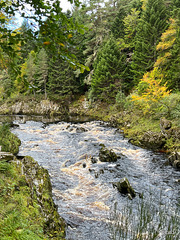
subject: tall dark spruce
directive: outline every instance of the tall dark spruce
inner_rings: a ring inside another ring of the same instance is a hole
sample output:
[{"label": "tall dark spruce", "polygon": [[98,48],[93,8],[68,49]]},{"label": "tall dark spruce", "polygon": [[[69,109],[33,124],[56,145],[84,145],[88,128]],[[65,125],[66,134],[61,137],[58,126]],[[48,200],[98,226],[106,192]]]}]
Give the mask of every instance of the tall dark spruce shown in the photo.
[{"label": "tall dark spruce", "polygon": [[135,45],[135,51],[134,49],[132,60],[133,60],[131,65],[132,69],[132,73],[134,74],[134,84],[137,84],[140,79],[146,71],[150,71],[152,69],[155,62],[157,58],[157,54],[156,47],[160,39],[162,33],[167,29],[168,25],[167,21],[168,17],[164,3],[162,0],[148,0],[145,6],[145,10],[144,10],[137,29],[137,33],[135,39],[136,44]]}]

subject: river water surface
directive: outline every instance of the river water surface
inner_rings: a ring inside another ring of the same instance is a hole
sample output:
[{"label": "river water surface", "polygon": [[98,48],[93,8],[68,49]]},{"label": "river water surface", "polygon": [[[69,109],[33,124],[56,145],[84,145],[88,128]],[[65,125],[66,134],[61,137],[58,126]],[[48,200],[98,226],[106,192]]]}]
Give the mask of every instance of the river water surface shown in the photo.
[{"label": "river water surface", "polygon": [[[52,183],[54,200],[58,207],[60,215],[64,218],[67,223],[67,240],[107,240],[112,239],[112,232],[110,228],[111,216],[115,205],[120,213],[124,206],[128,203],[136,210],[139,199],[138,193],[132,201],[119,193],[112,183],[117,182],[126,176],[136,192],[143,193],[145,199],[154,204],[159,201],[159,195],[161,195],[161,204],[168,206],[170,210],[178,203],[179,197],[180,185],[179,187],[180,172],[167,165],[167,159],[165,155],[152,152],[132,145],[128,141],[118,129],[108,126],[108,124],[100,121],[80,122],[66,122],[62,121],[55,123],[45,123],[38,121],[23,121],[20,119],[13,122],[18,124],[18,127],[12,129],[12,132],[16,134],[20,139],[22,144],[20,148],[19,155],[23,156],[28,155],[33,157],[38,163],[49,171]],[[114,163],[103,163],[98,160],[98,156],[100,148],[100,144],[104,144],[108,148],[112,149],[119,157],[118,161]],[[92,163],[92,156],[98,162]]]}]

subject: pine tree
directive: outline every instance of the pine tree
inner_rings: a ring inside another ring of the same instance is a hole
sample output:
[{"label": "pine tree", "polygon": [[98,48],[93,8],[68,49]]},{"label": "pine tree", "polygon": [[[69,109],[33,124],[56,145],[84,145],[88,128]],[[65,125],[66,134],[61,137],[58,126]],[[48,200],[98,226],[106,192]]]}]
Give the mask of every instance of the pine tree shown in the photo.
[{"label": "pine tree", "polygon": [[126,15],[126,12],[124,7],[120,7],[119,11],[114,20],[111,27],[111,32],[112,30],[113,35],[116,39],[121,38],[123,38],[125,33],[124,30],[124,19]]},{"label": "pine tree", "polygon": [[26,74],[27,78],[26,79],[28,83],[30,91],[31,89],[34,94],[35,96],[35,88],[36,90],[35,81],[36,68],[35,61],[36,55],[34,51],[31,51],[28,56],[28,58],[26,64]]},{"label": "pine tree", "polygon": [[143,9],[142,17],[138,25],[138,29],[135,40],[136,41],[132,64],[132,71],[134,75],[135,84],[136,83],[137,83],[146,71],[150,71],[152,69],[155,62],[157,58],[157,52],[156,47],[160,39],[162,33],[166,30],[168,26],[167,21],[167,15],[165,6],[162,0],[147,0],[143,6],[144,11]]},{"label": "pine tree", "polygon": [[84,8],[79,10],[79,15],[81,15],[81,20],[83,17],[83,24],[89,29],[86,34],[85,38],[83,39],[81,43],[84,47],[84,51],[83,51],[85,63],[85,65],[89,67],[90,68],[90,72],[88,74],[85,78],[85,83],[90,85],[92,73],[93,73],[93,63],[96,59],[98,50],[104,40],[104,39],[108,34],[110,31],[107,26],[107,14],[106,9],[104,5],[104,1],[102,0],[87,0],[86,2],[85,0]]},{"label": "pine tree", "polygon": [[69,65],[69,64],[65,62],[60,58],[59,59],[58,55],[50,59],[49,67],[48,82],[47,86],[49,95],[52,95],[57,94],[61,96],[69,96],[71,99],[75,93],[77,93],[79,85],[76,81],[75,76],[73,72],[73,70]]},{"label": "pine tree", "polygon": [[101,50],[99,52],[96,60],[94,64],[94,72],[92,78],[90,96],[91,99],[99,99],[105,101],[114,101],[116,95],[119,90],[123,90],[124,86],[124,77],[126,66],[126,56],[120,52],[120,51],[114,39],[111,37],[103,46]]},{"label": "pine tree", "polygon": [[38,54],[37,55],[36,73],[37,79],[36,77],[37,83],[37,85],[39,89],[38,93],[39,92],[44,93],[45,99],[47,99],[47,88],[48,72],[48,57],[46,52],[45,49],[42,48]]}]

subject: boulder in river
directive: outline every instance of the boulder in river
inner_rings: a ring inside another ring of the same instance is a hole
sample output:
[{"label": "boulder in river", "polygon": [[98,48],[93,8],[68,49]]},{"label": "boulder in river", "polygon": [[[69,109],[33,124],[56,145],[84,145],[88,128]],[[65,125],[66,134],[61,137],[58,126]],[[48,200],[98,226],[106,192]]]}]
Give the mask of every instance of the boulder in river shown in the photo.
[{"label": "boulder in river", "polygon": [[134,190],[130,184],[127,178],[126,177],[122,179],[118,182],[113,183],[113,186],[117,187],[118,191],[123,194],[127,194],[128,195],[130,199],[134,198],[136,195]]},{"label": "boulder in river", "polygon": [[104,144],[100,144],[101,148],[99,154],[99,160],[102,162],[116,162],[118,157],[117,156],[115,152],[114,153],[112,149],[110,149],[110,150],[106,148]]},{"label": "boulder in river", "polygon": [[76,129],[76,133],[82,133],[87,131],[88,130],[82,127],[77,127]]}]

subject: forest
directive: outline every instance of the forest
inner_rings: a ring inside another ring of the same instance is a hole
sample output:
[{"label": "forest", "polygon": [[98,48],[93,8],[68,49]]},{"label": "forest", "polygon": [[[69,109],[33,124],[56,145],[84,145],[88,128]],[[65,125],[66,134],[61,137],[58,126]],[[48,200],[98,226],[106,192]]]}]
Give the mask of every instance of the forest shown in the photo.
[{"label": "forest", "polygon": [[[21,1],[17,4],[10,0],[6,1],[1,0],[0,31],[1,44],[0,51],[0,96],[1,100],[20,95],[40,95],[45,98],[51,98],[67,97],[70,101],[78,94],[86,94],[91,102],[98,101],[110,103],[121,103],[124,98],[129,96],[146,111],[156,102],[173,94],[177,94],[173,98],[177,99],[180,87],[180,2],[176,0],[124,0],[111,0],[105,1],[99,0],[75,1],[72,11],[62,12],[58,1],[51,6],[37,6],[36,1],[25,1],[37,10],[30,14],[30,10],[24,9],[19,10],[24,1]],[[15,15],[17,8],[24,20],[20,27],[16,27],[18,20]]]}]

